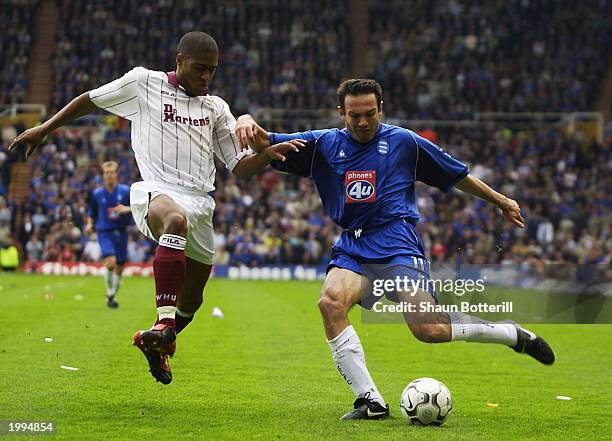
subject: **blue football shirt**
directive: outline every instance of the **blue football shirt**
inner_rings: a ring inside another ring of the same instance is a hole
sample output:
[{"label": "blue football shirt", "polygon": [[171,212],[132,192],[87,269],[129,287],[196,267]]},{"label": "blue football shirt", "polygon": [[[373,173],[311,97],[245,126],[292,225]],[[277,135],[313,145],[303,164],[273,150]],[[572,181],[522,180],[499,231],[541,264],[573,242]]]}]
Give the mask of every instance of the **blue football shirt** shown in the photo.
[{"label": "blue football shirt", "polygon": [[271,165],[279,170],[311,178],[315,184],[327,213],[335,223],[348,230],[375,228],[397,219],[406,219],[415,225],[419,218],[415,194],[415,182],[420,181],[447,192],[458,182],[470,173],[468,167],[431,142],[412,131],[394,125],[380,124],[377,134],[368,144],[362,144],[352,139],[346,129],[332,129],[301,132],[290,134],[269,133],[270,145],[293,139],[304,139],[308,144],[298,152],[288,152],[285,162],[275,161]]},{"label": "blue football shirt", "polygon": [[95,227],[97,231],[103,231],[127,227],[131,222],[131,216],[129,213],[121,214],[116,214],[110,210],[117,205],[130,205],[130,191],[129,186],[122,184],[118,184],[112,192],[108,192],[104,186],[93,190],[90,198],[88,215],[95,221]]}]

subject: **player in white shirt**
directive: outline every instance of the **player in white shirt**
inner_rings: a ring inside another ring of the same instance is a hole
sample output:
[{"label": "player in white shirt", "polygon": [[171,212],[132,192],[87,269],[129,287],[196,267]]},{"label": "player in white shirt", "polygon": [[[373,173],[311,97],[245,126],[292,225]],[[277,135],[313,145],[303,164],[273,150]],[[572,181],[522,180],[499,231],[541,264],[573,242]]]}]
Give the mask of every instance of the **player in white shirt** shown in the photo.
[{"label": "player in white shirt", "polygon": [[234,130],[236,122],[226,102],[218,96],[208,96],[208,88],[218,64],[218,46],[210,35],[198,31],[185,34],[177,45],[176,71],[167,73],[136,67],[117,80],[80,95],[42,125],[23,132],[9,145],[9,150],[20,144],[28,144],[26,158],[30,156],[47,134],[70,121],[93,112],[100,108],[130,120],[132,146],[143,181],[131,184],[130,203],[135,222],[142,233],[159,243],[153,262],[158,319],[152,329],[135,333],[134,343],[147,358],[151,374],[164,385],[173,380],[167,358],[174,354],[176,336],[192,319],[203,300],[203,290],[211,271],[214,257],[212,218],[215,202],[207,193],[214,190],[215,171],[214,154],[238,177],[250,176],[273,160],[284,160],[284,152],[297,150],[304,144],[300,140],[277,144],[257,154],[250,151],[241,152]]}]

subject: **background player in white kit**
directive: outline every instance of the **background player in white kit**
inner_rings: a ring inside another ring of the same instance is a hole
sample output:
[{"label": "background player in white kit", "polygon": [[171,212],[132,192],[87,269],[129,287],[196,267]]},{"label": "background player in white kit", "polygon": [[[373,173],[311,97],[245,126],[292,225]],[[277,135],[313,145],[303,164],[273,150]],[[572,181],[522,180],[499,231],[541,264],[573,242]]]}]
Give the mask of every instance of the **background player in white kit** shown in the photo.
[{"label": "background player in white kit", "polygon": [[168,385],[172,380],[168,357],[174,355],[176,335],[189,324],[203,300],[203,290],[212,268],[214,254],[212,218],[215,202],[207,193],[214,190],[215,169],[214,154],[237,176],[249,176],[273,160],[284,160],[283,154],[290,150],[296,150],[304,144],[299,140],[274,145],[257,154],[241,152],[234,130],[236,122],[226,102],[219,97],[207,95],[209,86],[218,64],[218,45],[211,36],[202,32],[189,32],[182,37],[177,46],[176,71],[167,73],[136,67],[119,79],[77,97],[41,126],[24,131],[9,145],[9,150],[22,143],[30,145],[25,156],[30,156],[48,133],[74,119],[93,112],[100,108],[130,120],[132,146],[143,181],[131,185],[130,203],[134,219],[141,232],[159,243],[153,262],[158,319],[150,330],[138,331],[134,337],[134,343],[147,358],[151,374],[160,382]]}]

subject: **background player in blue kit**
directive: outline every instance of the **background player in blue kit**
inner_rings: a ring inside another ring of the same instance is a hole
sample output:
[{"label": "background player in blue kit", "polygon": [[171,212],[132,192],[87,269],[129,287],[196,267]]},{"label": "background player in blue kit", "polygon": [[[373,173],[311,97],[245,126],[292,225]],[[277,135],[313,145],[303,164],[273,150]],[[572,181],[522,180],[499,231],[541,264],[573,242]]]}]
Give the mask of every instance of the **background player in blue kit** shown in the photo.
[{"label": "background player in blue kit", "polygon": [[117,183],[117,172],[118,164],[113,161],[102,163],[103,179],[103,187],[97,188],[92,192],[89,205],[89,215],[86,228],[88,234],[95,230],[101,250],[101,255],[105,265],[105,273],[104,277],[106,286],[107,306],[117,308],[118,304],[115,298],[120,286],[120,282],[124,264],[127,260],[127,252],[128,238],[126,227],[131,224],[130,207],[130,190],[129,186]]},{"label": "background player in blue kit", "polygon": [[[306,140],[306,144],[297,151],[288,151],[280,161],[269,160],[275,168],[312,179],[317,188],[326,212],[344,231],[332,250],[332,255],[319,303],[328,342],[338,369],[357,397],[353,410],[344,415],[342,419],[379,419],[389,415],[389,408],[374,383],[366,366],[364,352],[358,336],[348,320],[348,311],[356,304],[369,309],[377,299],[368,288],[372,279],[407,276],[413,280],[429,280],[429,263],[415,228],[419,215],[415,199],[415,182],[420,181],[446,192],[454,187],[496,205],[506,220],[521,228],[525,225],[518,204],[469,174],[468,167],[426,139],[407,129],[381,123],[382,105],[382,89],[375,80],[353,79],[342,83],[338,90],[338,111],[346,126],[343,130],[333,129],[287,134],[267,133],[248,114],[239,118],[236,132],[243,147],[248,145],[259,151],[275,143],[298,139]],[[431,343],[459,340],[504,344],[519,352],[528,354],[545,364],[554,363],[554,352],[543,339],[512,322],[491,322],[461,313],[421,312],[417,307],[417,312],[404,314],[407,324],[417,339]],[[402,293],[390,293],[406,302],[436,303],[435,293],[419,289],[413,297]]]}]

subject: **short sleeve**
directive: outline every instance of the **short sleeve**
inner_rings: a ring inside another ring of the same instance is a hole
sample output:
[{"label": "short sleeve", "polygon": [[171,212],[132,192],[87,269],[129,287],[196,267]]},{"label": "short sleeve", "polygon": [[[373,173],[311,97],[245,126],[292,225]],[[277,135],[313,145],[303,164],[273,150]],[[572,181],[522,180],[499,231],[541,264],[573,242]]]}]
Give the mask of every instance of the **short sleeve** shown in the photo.
[{"label": "short sleeve", "polygon": [[241,151],[235,132],[236,120],[231,112],[228,104],[220,98],[216,97],[215,107],[218,107],[215,117],[213,129],[213,134],[212,138],[214,151],[217,156],[226,166],[231,172],[241,159],[249,154],[248,150]]},{"label": "short sleeve", "polygon": [[315,141],[309,141],[305,146],[301,148],[299,152],[291,151],[288,152],[284,155],[286,159],[285,162],[279,161],[272,161],[271,164],[273,168],[280,171],[297,175],[306,178],[311,176],[315,149]]},{"label": "short sleeve", "polygon": [[280,171],[297,175],[305,178],[312,176],[312,169],[316,147],[316,143],[320,136],[327,132],[327,130],[316,130],[312,131],[298,132],[289,134],[269,133],[269,145],[273,145],[295,139],[302,139],[307,142],[305,146],[301,148],[299,152],[290,151],[285,154],[286,162],[276,161],[271,162],[272,167]]},{"label": "short sleeve", "polygon": [[141,67],[136,67],[117,79],[89,92],[89,96],[91,100],[97,107],[124,118],[130,119],[139,112],[138,93],[138,83],[140,75],[147,70]]},{"label": "short sleeve", "polygon": [[469,174],[468,166],[454,158],[435,144],[428,140],[411,131],[409,131],[417,146],[416,180],[423,182],[428,185],[434,186],[445,192],[447,192],[462,179]]}]

